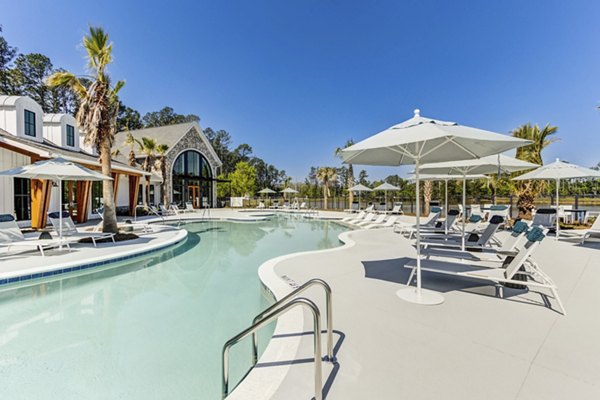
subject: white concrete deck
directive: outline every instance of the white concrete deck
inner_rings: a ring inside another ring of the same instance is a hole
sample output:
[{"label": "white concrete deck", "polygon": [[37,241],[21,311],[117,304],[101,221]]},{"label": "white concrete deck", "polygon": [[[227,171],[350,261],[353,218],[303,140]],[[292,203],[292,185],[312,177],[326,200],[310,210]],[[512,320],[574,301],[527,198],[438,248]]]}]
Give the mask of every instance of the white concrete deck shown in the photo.
[{"label": "white concrete deck", "polygon": [[[342,235],[347,243],[343,248],[283,257],[268,262],[260,268],[261,280],[279,297],[291,291],[289,280],[301,283],[315,277],[325,279],[333,288],[334,324],[338,364],[335,368],[325,362],[323,378],[327,399],[536,399],[600,399],[600,313],[596,310],[600,302],[600,246],[596,243],[583,246],[550,238],[543,241],[534,258],[555,281],[568,314],[564,316],[544,305],[539,294],[505,289],[506,300],[494,297],[494,288],[475,281],[464,280],[423,272],[424,287],[441,292],[446,301],[440,306],[419,306],[402,301],[394,293],[405,284],[409,271],[401,266],[416,254],[411,241],[387,229],[369,231],[354,231]],[[312,330],[309,315],[299,310],[280,319],[276,331],[258,365],[232,394],[230,399],[310,399],[313,394],[312,336],[297,334]],[[307,293],[324,310],[323,297],[316,288]],[[323,335],[323,355],[325,350],[325,335]]]},{"label": "white concrete deck", "polygon": [[90,243],[72,243],[70,252],[65,246],[62,250],[57,248],[45,250],[45,257],[36,251],[19,251],[18,247],[7,251],[5,247],[0,249],[0,284],[0,289],[6,287],[6,280],[14,280],[20,277],[19,281],[41,278],[41,274],[80,266],[101,263],[106,264],[116,259],[121,259],[134,256],[153,251],[157,251],[183,241],[187,235],[187,231],[175,228],[155,226],[155,232],[142,234],[138,239],[113,243],[112,242],[98,243],[96,248]]}]

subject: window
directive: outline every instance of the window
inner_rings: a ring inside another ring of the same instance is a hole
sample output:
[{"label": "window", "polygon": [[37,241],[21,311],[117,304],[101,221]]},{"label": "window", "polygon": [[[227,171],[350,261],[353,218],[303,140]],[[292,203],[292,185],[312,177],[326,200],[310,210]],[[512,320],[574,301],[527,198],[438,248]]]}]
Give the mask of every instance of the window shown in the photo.
[{"label": "window", "polygon": [[155,205],[155,185],[150,185],[149,188],[149,204],[151,205]]},{"label": "window", "polygon": [[102,199],[103,193],[103,182],[99,181],[94,181],[92,184],[92,191],[91,202],[92,212],[95,213],[97,209],[101,207],[103,198]]},{"label": "window", "polygon": [[15,212],[17,220],[30,220],[31,218],[30,210],[31,204],[31,199],[30,192],[31,190],[30,179],[22,178],[14,178],[14,198]]},{"label": "window", "polygon": [[74,147],[75,145],[75,132],[74,127],[70,125],[66,125],[66,142],[67,146]]},{"label": "window", "polygon": [[24,135],[35,137],[36,135],[36,128],[35,113],[28,110],[24,110],[25,129],[24,133],[26,134]]},{"label": "window", "polygon": [[200,207],[202,199],[211,199],[212,191],[212,174],[210,165],[205,157],[199,152],[193,150],[189,150],[180,154],[175,161],[173,165],[172,188],[173,188],[172,199],[173,203],[180,204],[189,201],[196,207]]}]

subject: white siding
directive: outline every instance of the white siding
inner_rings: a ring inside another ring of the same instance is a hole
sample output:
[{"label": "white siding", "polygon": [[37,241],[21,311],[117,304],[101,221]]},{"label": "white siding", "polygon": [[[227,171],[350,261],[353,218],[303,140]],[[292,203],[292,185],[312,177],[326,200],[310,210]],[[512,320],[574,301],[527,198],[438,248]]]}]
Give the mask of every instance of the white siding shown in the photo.
[{"label": "white siding", "polygon": [[[14,178],[10,177],[0,176],[0,213],[14,215]],[[0,171],[31,164],[30,157],[22,155],[0,147]]]},{"label": "white siding", "polygon": [[119,179],[119,189],[118,189],[116,205],[119,207],[124,206],[129,206],[129,181],[128,176],[123,176],[121,175]]}]

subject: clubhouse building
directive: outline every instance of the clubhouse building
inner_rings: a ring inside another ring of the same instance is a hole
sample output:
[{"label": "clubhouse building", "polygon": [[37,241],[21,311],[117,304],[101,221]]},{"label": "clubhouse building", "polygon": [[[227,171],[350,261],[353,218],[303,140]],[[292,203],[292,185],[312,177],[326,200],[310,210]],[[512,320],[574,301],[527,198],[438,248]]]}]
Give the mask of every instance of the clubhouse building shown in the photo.
[{"label": "clubhouse building", "polygon": [[[149,137],[169,147],[165,155],[166,167],[166,178],[163,185],[161,171],[144,172],[141,167],[143,160],[136,145],[136,164],[132,166],[127,163],[129,147],[124,144],[125,133],[117,133],[113,147],[112,174],[118,215],[132,215],[138,205],[147,203],[157,205],[163,197],[160,191],[161,186],[165,188],[167,202],[181,205],[190,201],[194,207],[214,207],[216,203],[216,178],[221,162],[197,122],[161,127],[131,131],[135,138]],[[84,143],[84,135],[79,129],[76,119],[69,114],[44,114],[40,105],[27,96],[0,96],[0,171],[59,156],[95,170],[101,170],[97,151]],[[59,210],[59,191],[55,183],[50,181],[12,177],[0,177],[0,214],[13,214],[22,227],[42,228],[46,226],[47,213]],[[80,181],[63,181],[63,207],[70,212],[75,221],[82,222],[98,217],[95,210],[101,206],[102,190],[100,182]],[[147,181],[146,176],[150,176],[150,199],[145,199],[143,188]]]}]

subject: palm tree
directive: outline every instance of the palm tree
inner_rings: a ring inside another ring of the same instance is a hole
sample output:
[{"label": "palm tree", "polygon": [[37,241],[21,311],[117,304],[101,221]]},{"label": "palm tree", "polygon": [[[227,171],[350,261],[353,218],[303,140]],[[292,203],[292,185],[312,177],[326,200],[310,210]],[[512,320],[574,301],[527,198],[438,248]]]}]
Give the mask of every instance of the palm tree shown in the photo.
[{"label": "palm tree", "polygon": [[[80,127],[85,134],[85,143],[95,146],[100,156],[102,175],[111,176],[111,151],[116,131],[116,121],[119,103],[117,95],[119,91],[124,85],[124,81],[119,81],[113,86],[106,70],[108,65],[112,62],[112,45],[109,41],[109,36],[102,28],[90,27],[89,32],[83,39],[83,46],[86,50],[88,60],[87,67],[92,77],[80,78],[69,72],[63,71],[56,72],[47,79],[50,87],[69,87],[75,92],[79,100],[80,104],[76,117]],[[103,231],[117,233],[118,229],[116,217],[113,182],[105,180],[103,184],[103,202],[104,210]]]},{"label": "palm tree", "polygon": [[165,190],[166,170],[166,166],[165,155],[169,148],[167,144],[160,144],[156,146],[156,152],[158,156],[155,165],[155,169],[160,172],[162,179],[161,186],[160,184],[161,189],[162,199],[163,204],[167,204],[167,195]]},{"label": "palm tree", "polygon": [[[142,165],[143,170],[149,173],[152,173],[152,168],[158,145],[155,139],[144,137],[142,137],[141,141],[137,140],[141,153],[145,156],[144,161]],[[148,202],[150,193],[150,185],[151,175],[149,174],[145,176],[146,183],[145,188],[145,205],[148,206]]]},{"label": "palm tree", "polygon": [[[353,165],[348,163],[348,171],[346,183],[346,190],[355,185],[354,184]],[[343,149],[347,148],[354,145],[354,140],[350,139],[346,141],[345,146],[336,148],[335,152],[335,156],[342,159],[342,153]],[[349,204],[348,208],[352,208],[353,198],[353,192],[349,190]]]},{"label": "palm tree", "polygon": [[[428,215],[430,211],[430,203],[432,199],[433,191],[433,181],[429,180],[427,180],[423,182],[423,197],[424,215]],[[417,210],[418,213],[421,210]]]},{"label": "palm tree", "polygon": [[[523,139],[531,140],[532,144],[518,148],[516,152],[516,158],[540,165],[543,165],[542,155],[542,151],[549,145],[559,139],[550,137],[557,132],[558,127],[547,124],[542,130],[538,125],[532,125],[529,123],[521,126],[511,132],[512,136]],[[542,181],[519,181],[515,186],[515,191],[519,197],[517,204],[519,211],[519,217],[530,218],[535,199],[543,190],[545,183]]]},{"label": "palm tree", "polygon": [[133,167],[136,166],[137,161],[136,160],[136,156],[134,148],[136,143],[138,143],[136,139],[134,137],[130,132],[127,132],[126,139],[124,142],[124,145],[129,146],[130,150],[128,156],[128,164]]},{"label": "palm tree", "polygon": [[329,167],[320,167],[317,171],[316,178],[323,183],[324,209],[326,210],[328,207],[328,203],[327,205],[329,194],[329,182],[337,180],[337,173],[335,168]]}]

